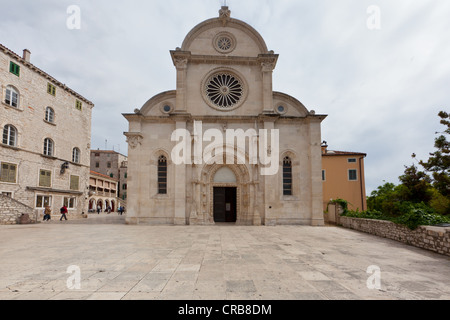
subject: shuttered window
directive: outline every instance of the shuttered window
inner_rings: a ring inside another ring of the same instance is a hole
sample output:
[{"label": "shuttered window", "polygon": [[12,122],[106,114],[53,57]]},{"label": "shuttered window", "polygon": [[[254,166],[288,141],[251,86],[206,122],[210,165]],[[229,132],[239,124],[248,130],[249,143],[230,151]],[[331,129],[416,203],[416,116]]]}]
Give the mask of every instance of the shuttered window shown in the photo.
[{"label": "shuttered window", "polygon": [[10,62],[10,72],[17,76],[20,76],[20,66],[15,63],[11,61]]},{"label": "shuttered window", "polygon": [[42,187],[51,187],[51,171],[45,170],[40,170],[39,181],[39,186]]},{"label": "shuttered window", "polygon": [[70,190],[79,190],[79,176],[77,176],[71,175],[70,178]]},{"label": "shuttered window", "polygon": [[47,89],[47,93],[54,96],[56,95],[56,90],[55,86],[49,83],[48,82]]},{"label": "shuttered window", "polygon": [[349,169],[348,172],[348,180],[351,181],[357,181],[357,170],[353,169]]},{"label": "shuttered window", "polygon": [[17,165],[3,162],[1,164],[0,181],[3,182],[12,183],[16,183],[17,169]]},{"label": "shuttered window", "polygon": [[82,111],[82,102],[78,100],[76,100],[76,109],[80,111]]}]

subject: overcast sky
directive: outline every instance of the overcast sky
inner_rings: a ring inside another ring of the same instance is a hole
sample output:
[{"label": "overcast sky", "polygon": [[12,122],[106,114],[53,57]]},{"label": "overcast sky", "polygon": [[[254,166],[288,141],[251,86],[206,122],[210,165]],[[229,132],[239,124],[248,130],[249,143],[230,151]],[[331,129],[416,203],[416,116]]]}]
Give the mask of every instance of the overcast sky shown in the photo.
[{"label": "overcast sky", "polygon": [[[331,150],[366,152],[366,185],[368,194],[385,181],[396,183],[405,166],[412,163],[411,154],[416,153],[419,159],[428,159],[428,153],[433,151],[435,132],[443,129],[437,115],[440,110],[450,111],[450,0],[226,0],[233,18],[240,19],[253,26],[264,38],[269,49],[280,55],[274,74],[274,89],[296,97],[309,109],[328,116],[322,126],[322,139],[327,141]],[[25,47],[31,51],[31,62],[88,99],[95,104],[92,121],[92,148],[113,149],[127,155],[127,145],[123,132],[129,128],[121,113],[130,113],[158,93],[176,88],[176,73],[168,51],[181,46],[186,34],[200,22],[217,16],[223,0],[142,0],[117,1],[97,0],[16,0],[12,1],[0,0],[0,43],[20,55]],[[70,5],[78,5],[81,13],[80,29],[69,29],[66,21],[73,15],[66,12]],[[380,16],[371,6],[379,9]]]}]

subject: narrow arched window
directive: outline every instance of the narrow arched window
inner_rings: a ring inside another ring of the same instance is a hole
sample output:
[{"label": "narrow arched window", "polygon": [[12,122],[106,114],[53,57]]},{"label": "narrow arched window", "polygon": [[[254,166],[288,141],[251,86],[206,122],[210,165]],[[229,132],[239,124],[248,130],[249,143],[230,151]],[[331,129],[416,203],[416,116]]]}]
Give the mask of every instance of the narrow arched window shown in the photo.
[{"label": "narrow arched window", "polygon": [[5,103],[10,106],[17,108],[18,108],[19,104],[19,97],[20,97],[19,93],[16,89],[11,86],[7,86],[6,88]]},{"label": "narrow arched window", "polygon": [[47,122],[54,123],[55,114],[54,110],[50,107],[47,107],[46,110],[45,115],[45,119]]},{"label": "narrow arched window", "polygon": [[72,157],[72,162],[77,163],[81,162],[80,161],[80,149],[76,148],[73,148]]},{"label": "narrow arched window", "polygon": [[6,125],[3,130],[3,138],[2,142],[6,145],[15,147],[17,144],[17,130],[14,126],[10,125]]},{"label": "narrow arched window", "polygon": [[164,156],[160,156],[158,160],[158,194],[167,194],[167,158]]},{"label": "narrow arched window", "polygon": [[292,162],[290,158],[286,156],[283,160],[283,195],[292,195]]},{"label": "narrow arched window", "polygon": [[47,138],[44,141],[44,150],[43,154],[47,156],[53,156],[54,150],[54,143],[51,139]]}]

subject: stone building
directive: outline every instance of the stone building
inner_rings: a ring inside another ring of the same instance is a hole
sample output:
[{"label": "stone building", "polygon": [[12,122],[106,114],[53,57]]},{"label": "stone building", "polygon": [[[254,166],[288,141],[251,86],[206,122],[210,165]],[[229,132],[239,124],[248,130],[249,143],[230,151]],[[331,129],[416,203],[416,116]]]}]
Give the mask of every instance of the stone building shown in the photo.
[{"label": "stone building", "polygon": [[112,212],[116,211],[121,205],[120,200],[117,195],[118,183],[118,179],[113,178],[109,176],[93,171],[92,170],[90,174],[89,185],[89,212],[95,212],[99,206],[101,212],[106,212],[109,206]]},{"label": "stone building", "polygon": [[117,196],[121,199],[123,203],[126,201],[127,195],[127,156],[115,151],[111,150],[91,150],[90,156],[90,160],[91,170],[100,173],[109,177],[117,179],[119,186],[117,192]]},{"label": "stone building", "polygon": [[0,146],[0,193],[9,196],[25,205],[40,211],[46,205],[50,205],[54,214],[59,214],[59,208],[64,204],[68,205],[69,215],[77,215],[87,211],[88,186],[90,167],[89,158],[91,134],[91,118],[93,103],[37,67],[30,62],[30,51],[24,50],[22,57],[0,44],[0,126],[2,130],[2,140]]},{"label": "stone building", "polygon": [[232,18],[227,6],[219,10],[219,17],[207,20],[194,27],[186,36],[180,48],[170,51],[177,74],[176,89],[158,94],[132,113],[123,114],[130,124],[126,134],[128,145],[128,191],[127,224],[214,224],[220,222],[229,222],[244,225],[267,225],[288,224],[323,225],[321,163],[321,123],[326,116],[317,114],[292,96],[272,90],[272,75],[279,56],[268,49],[264,40],[256,30],[245,22]]}]

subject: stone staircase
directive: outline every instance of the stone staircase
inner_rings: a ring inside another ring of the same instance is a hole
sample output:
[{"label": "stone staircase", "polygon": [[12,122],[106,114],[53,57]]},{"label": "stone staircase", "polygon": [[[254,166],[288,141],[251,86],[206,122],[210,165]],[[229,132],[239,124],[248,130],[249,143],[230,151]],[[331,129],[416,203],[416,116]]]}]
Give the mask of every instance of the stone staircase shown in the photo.
[{"label": "stone staircase", "polygon": [[26,224],[36,223],[38,218],[38,211],[16,200],[4,195],[0,195],[0,225]]}]

